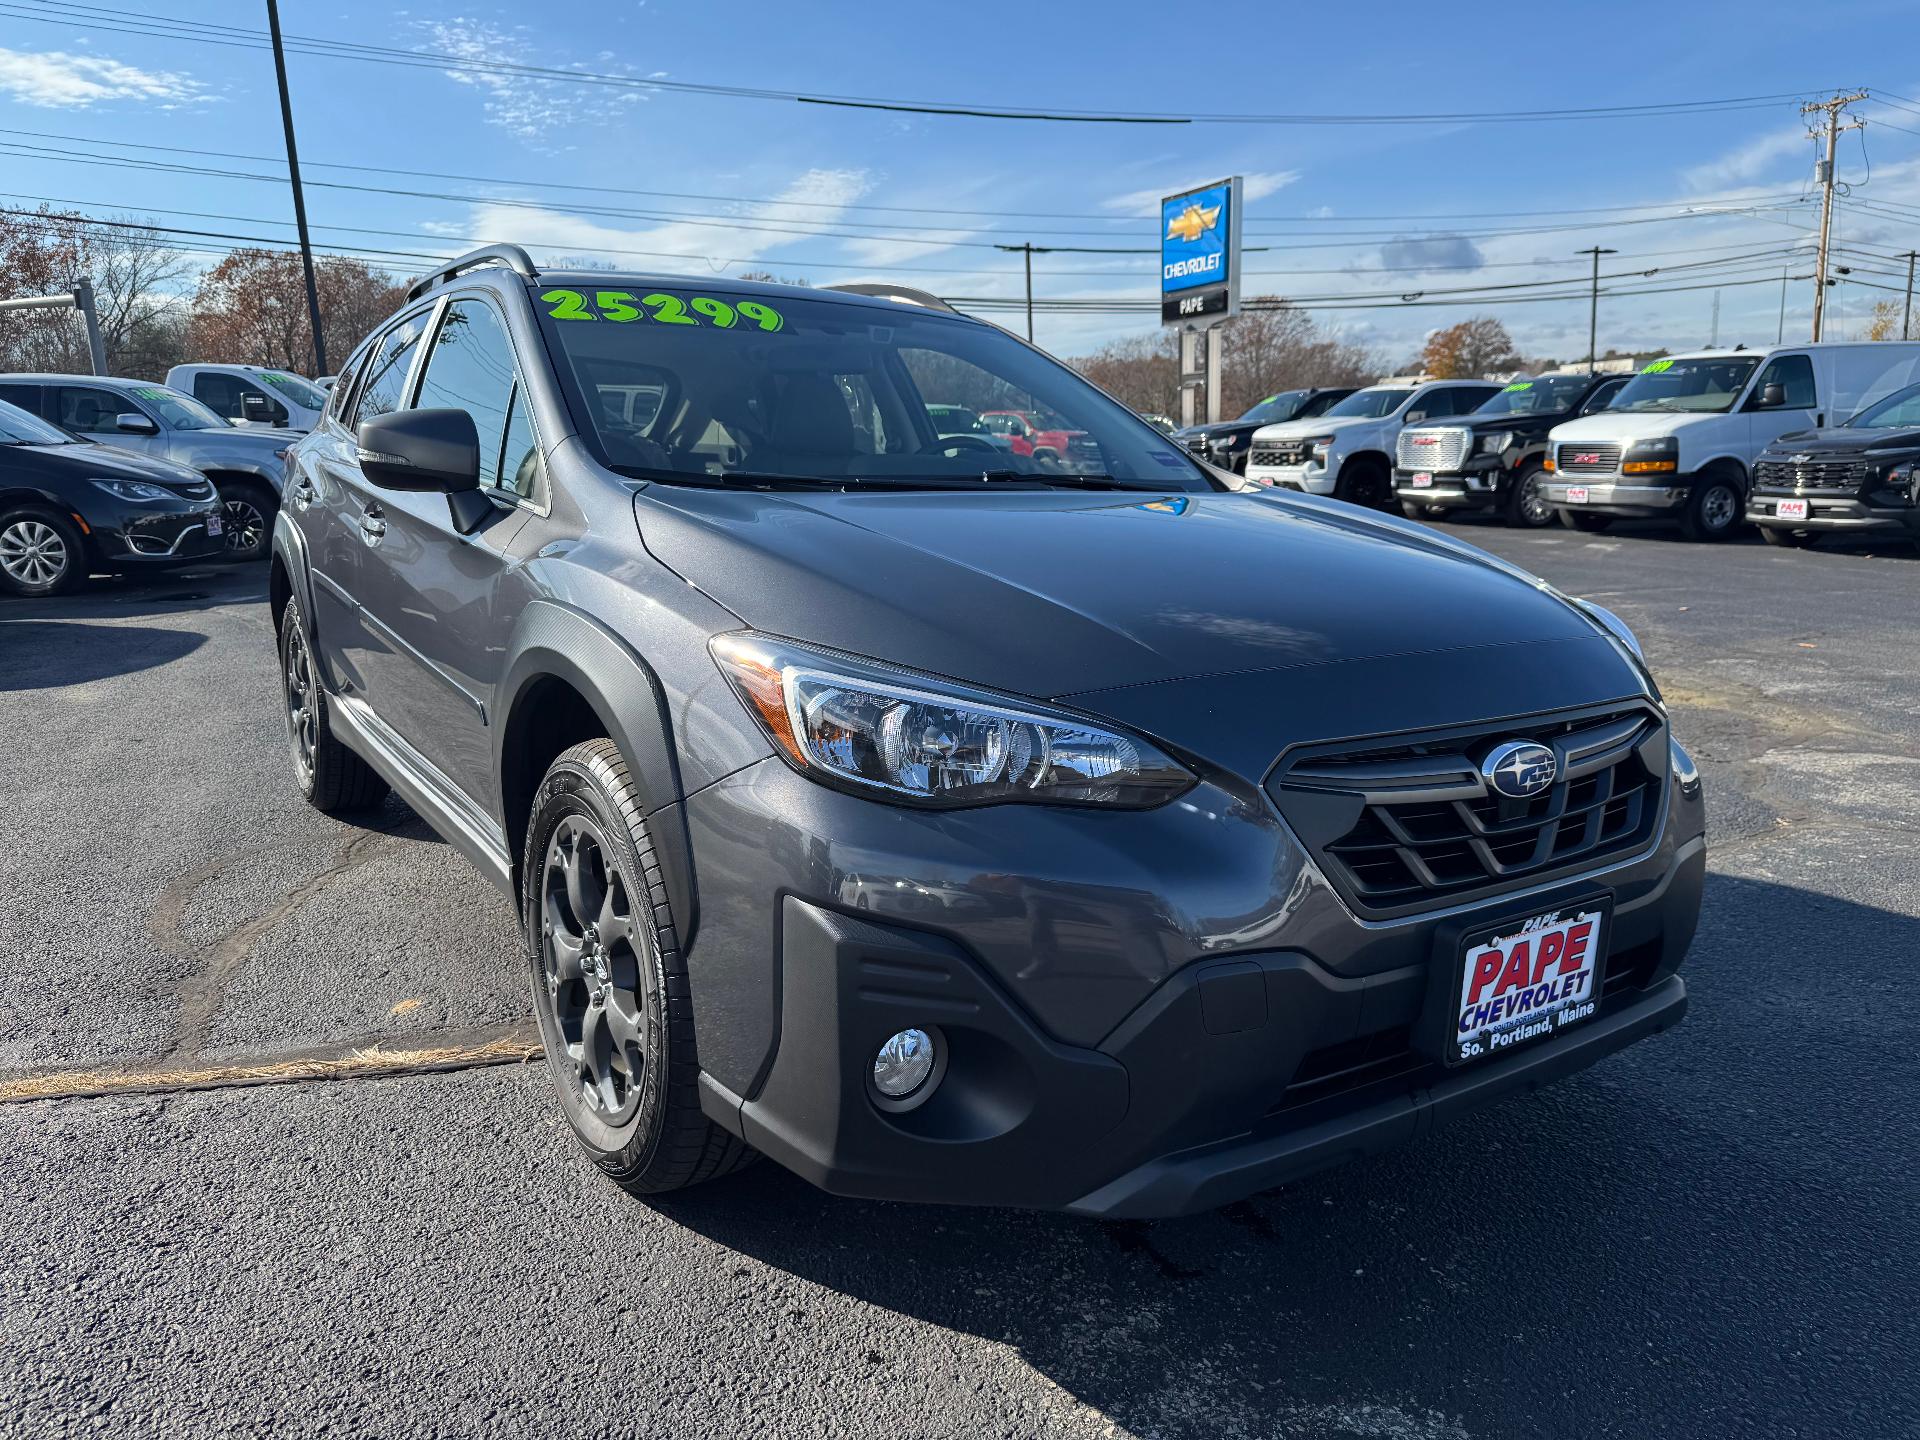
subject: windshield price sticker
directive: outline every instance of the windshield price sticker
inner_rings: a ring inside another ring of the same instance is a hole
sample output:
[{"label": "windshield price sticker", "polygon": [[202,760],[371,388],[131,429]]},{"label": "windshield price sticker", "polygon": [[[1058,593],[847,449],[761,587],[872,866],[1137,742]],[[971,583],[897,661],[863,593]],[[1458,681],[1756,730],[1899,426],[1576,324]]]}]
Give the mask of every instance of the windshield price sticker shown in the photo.
[{"label": "windshield price sticker", "polygon": [[1449,1048],[1449,1059],[1454,1065],[1496,1054],[1526,1041],[1545,1038],[1596,1013],[1605,912],[1597,907],[1554,911],[1532,917],[1508,933],[1467,945],[1462,966],[1455,1029]]},{"label": "windshield price sticker", "polygon": [[1672,359],[1658,359],[1648,363],[1640,373],[1645,374],[1655,374],[1662,373],[1670,369],[1674,363]]},{"label": "windshield price sticker", "polygon": [[785,318],[775,308],[753,300],[732,303],[708,296],[685,297],[663,293],[641,295],[615,290],[585,292],[569,289],[550,289],[539,296],[551,318],[564,321],[601,320],[624,323],[646,320],[668,325],[709,326],[722,329],[755,328],[766,333],[782,330]]},{"label": "windshield price sticker", "polygon": [[154,401],[168,400],[174,398],[172,394],[165,390],[154,388],[138,388],[132,392],[136,397]]},{"label": "windshield price sticker", "polygon": [[1507,385],[1501,393],[1511,393],[1527,391],[1532,388],[1533,382],[1528,381],[1524,382],[1518,382]]}]

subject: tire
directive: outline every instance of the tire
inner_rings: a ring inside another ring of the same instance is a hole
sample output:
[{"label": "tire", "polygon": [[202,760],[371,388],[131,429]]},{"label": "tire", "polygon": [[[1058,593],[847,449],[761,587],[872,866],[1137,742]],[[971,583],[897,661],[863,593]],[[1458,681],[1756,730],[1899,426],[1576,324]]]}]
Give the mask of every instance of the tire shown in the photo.
[{"label": "tire", "polygon": [[1524,467],[1511,484],[1504,505],[1506,523],[1513,528],[1526,529],[1544,528],[1554,522],[1556,511],[1541,491],[1541,483],[1546,472],[1540,464],[1532,463]]},{"label": "tire", "polygon": [[1586,533],[1598,533],[1607,530],[1612,524],[1615,517],[1605,514],[1574,510],[1562,507],[1557,512],[1562,524],[1574,530]]},{"label": "tire", "polygon": [[1384,510],[1394,500],[1390,474],[1386,466],[1375,458],[1355,457],[1344,464],[1335,483],[1334,497],[1369,509]]},{"label": "tire", "polygon": [[625,761],[611,740],[597,739],[574,745],[553,761],[533,799],[522,866],[522,908],[534,1007],[562,1112],[594,1163],[636,1197],[673,1191],[730,1173],[756,1157],[752,1148],[708,1120],[698,1105],[698,1066],[688,979],[658,862]]},{"label": "tire", "polygon": [[0,591],[24,597],[47,597],[70,589],[89,573],[84,539],[68,519],[43,509],[19,509],[0,514]]},{"label": "tire", "polygon": [[331,735],[326,695],[318,678],[298,601],[290,599],[282,614],[279,639],[283,706],[286,717],[289,751],[298,788],[311,805],[327,814],[342,814],[373,808],[382,802],[390,790],[385,780],[358,754]]},{"label": "tire", "polygon": [[273,524],[279,503],[269,488],[256,482],[224,479],[215,481],[222,504],[224,557],[237,563],[264,559],[270,550]]},{"label": "tire", "polygon": [[1695,482],[1681,516],[1681,528],[1689,540],[1703,542],[1721,541],[1731,535],[1742,521],[1744,498],[1738,480],[1724,473],[1711,472]]},{"label": "tire", "polygon": [[1759,527],[1762,538],[1768,545],[1786,548],[1809,548],[1815,544],[1818,537],[1812,532],[1798,531],[1768,526]]}]

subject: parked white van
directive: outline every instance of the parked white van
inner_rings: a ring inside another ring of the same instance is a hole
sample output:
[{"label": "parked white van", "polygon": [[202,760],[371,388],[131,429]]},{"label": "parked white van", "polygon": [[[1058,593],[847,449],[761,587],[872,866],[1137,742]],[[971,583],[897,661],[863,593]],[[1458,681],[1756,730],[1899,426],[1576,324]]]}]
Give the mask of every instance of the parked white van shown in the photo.
[{"label": "parked white van", "polygon": [[1742,521],[1754,459],[1779,435],[1841,424],[1855,412],[1920,379],[1920,343],[1812,343],[1765,350],[1706,350],[1656,359],[1645,365],[1604,411],[1556,426],[1549,435],[1552,476],[1543,487],[1564,522],[1580,530],[1602,530],[1617,517],[1670,518],[1679,521],[1690,539],[1723,539]]},{"label": "parked white van", "polygon": [[310,432],[318,423],[328,399],[324,390],[313,382],[291,372],[244,364],[188,364],[171,367],[164,382],[170,387],[187,392],[233,424],[257,424]]},{"label": "parked white van", "polygon": [[1388,382],[1355,391],[1316,417],[1272,424],[1253,432],[1245,474],[1248,482],[1328,495],[1372,508],[1386,508],[1393,501],[1392,468],[1398,434],[1408,424],[1469,414],[1502,389],[1501,385],[1483,381],[1445,380]]}]

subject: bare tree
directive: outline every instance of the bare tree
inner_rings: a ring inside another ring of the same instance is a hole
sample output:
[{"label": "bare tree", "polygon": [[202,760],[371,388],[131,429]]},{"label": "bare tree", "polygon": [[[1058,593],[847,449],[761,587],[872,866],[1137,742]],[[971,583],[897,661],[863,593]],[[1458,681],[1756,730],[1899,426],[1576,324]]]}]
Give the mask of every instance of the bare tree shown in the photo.
[{"label": "bare tree", "polygon": [[[67,292],[81,278],[91,279],[110,372],[155,377],[178,359],[183,326],[178,290],[190,270],[190,259],[150,225],[125,216],[109,222],[44,207],[29,215],[0,215],[0,298]],[[13,312],[0,317],[0,364],[10,369],[61,372],[86,372],[91,362],[82,319],[71,310]]]}]

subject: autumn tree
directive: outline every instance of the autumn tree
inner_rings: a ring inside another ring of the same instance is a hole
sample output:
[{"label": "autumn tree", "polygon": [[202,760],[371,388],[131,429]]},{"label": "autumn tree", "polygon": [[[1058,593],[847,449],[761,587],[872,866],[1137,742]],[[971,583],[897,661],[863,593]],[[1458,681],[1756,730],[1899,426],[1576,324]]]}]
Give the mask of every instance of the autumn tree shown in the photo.
[{"label": "autumn tree", "polygon": [[1421,359],[1422,372],[1436,378],[1477,378],[1490,372],[1518,368],[1519,359],[1512,341],[1503,324],[1494,318],[1482,315],[1429,335]]},{"label": "autumn tree", "polygon": [[1875,302],[1867,325],[1863,333],[1863,339],[1870,341],[1884,341],[1897,339],[1903,327],[1904,316],[1902,304],[1891,300],[1880,300]]},{"label": "autumn tree", "polygon": [[1163,327],[1145,334],[1110,342],[1089,355],[1070,362],[1081,374],[1138,413],[1177,415],[1179,403],[1178,331]]},{"label": "autumn tree", "polygon": [[[212,363],[250,363],[305,372],[315,361],[303,274],[298,252],[255,248],[236,249],[203,276],[193,302],[189,341],[195,360]],[[404,298],[404,288],[395,278],[356,259],[332,255],[315,256],[315,278],[329,365],[338,365],[361,339],[392,312]]]},{"label": "autumn tree", "polygon": [[[79,278],[91,279],[109,373],[156,379],[181,358],[185,314],[177,291],[189,268],[188,258],[159,232],[130,217],[104,221],[43,206],[34,213],[0,215],[0,299],[68,293]],[[52,372],[89,372],[91,361],[83,320],[75,310],[0,312],[0,369]]]}]

